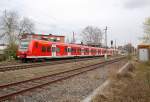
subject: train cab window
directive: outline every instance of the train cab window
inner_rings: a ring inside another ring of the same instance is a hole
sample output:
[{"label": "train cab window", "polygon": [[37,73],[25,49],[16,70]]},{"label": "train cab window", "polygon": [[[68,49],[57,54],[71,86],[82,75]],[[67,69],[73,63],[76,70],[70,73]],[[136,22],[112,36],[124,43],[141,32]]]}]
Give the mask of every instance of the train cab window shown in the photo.
[{"label": "train cab window", "polygon": [[50,52],[51,51],[51,47],[47,47],[47,52]]},{"label": "train cab window", "polygon": [[52,52],[56,52],[56,47],[52,47]]},{"label": "train cab window", "polygon": [[42,46],[42,52],[46,52],[46,47],[44,46]]},{"label": "train cab window", "polygon": [[27,40],[21,40],[19,47],[19,50],[24,50],[24,51],[28,49],[29,43],[29,41]]}]

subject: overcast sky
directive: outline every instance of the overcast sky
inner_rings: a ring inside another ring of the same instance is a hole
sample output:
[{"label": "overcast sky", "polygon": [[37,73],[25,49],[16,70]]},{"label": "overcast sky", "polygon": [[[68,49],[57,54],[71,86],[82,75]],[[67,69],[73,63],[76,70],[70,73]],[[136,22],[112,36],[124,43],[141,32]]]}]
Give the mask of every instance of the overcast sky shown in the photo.
[{"label": "overcast sky", "polygon": [[79,42],[80,40],[78,36],[83,28],[84,28],[89,25],[96,26],[104,30],[105,26],[108,26],[108,37],[109,43],[108,41],[109,44],[111,39],[112,40],[116,39],[118,45],[124,44],[130,42],[134,44],[135,45],[139,43],[138,37],[139,38],[143,33],[143,25],[142,25],[145,19],[145,18],[150,17],[150,0],[0,0],[0,16],[4,10],[13,10],[18,11],[19,15],[28,17],[33,20],[36,26],[36,30],[35,33],[44,33],[50,34],[48,33],[63,35],[71,35],[73,31],[76,33],[76,37],[78,37]]}]

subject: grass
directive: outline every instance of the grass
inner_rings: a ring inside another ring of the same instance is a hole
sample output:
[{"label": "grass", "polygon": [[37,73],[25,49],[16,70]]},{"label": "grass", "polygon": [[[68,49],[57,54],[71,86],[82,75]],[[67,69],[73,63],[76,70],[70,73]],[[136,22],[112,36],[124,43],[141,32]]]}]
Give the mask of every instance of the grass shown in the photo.
[{"label": "grass", "polygon": [[112,83],[110,88],[106,90],[108,91],[105,95],[101,95],[101,94],[93,98],[93,102],[150,102],[150,62],[144,63],[142,63],[134,61],[133,63],[135,67],[134,76],[131,74],[134,74],[130,72],[129,74],[130,74],[129,76],[125,76],[120,78],[121,77],[115,77],[110,79],[113,80],[113,83]]},{"label": "grass", "polygon": [[128,85],[123,89],[122,89],[121,93],[120,98],[116,99],[118,98],[115,99],[119,101],[118,102],[122,101],[123,102],[123,101],[126,102],[150,102],[150,66],[149,64],[139,63],[135,63],[136,69],[136,76],[132,79],[128,80],[130,79],[123,81]]}]

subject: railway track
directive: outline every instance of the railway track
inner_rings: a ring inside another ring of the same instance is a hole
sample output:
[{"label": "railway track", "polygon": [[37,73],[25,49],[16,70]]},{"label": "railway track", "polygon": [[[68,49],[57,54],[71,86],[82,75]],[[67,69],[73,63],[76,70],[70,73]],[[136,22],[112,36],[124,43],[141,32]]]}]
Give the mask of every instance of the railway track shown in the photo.
[{"label": "railway track", "polygon": [[[40,62],[32,62],[24,63],[20,61],[15,61],[17,62],[6,62],[0,63],[0,68],[5,67],[13,66],[20,65],[24,65],[34,63],[34,64],[38,63],[42,63]],[[55,61],[59,61],[57,60],[52,59],[45,62],[50,62],[53,61],[51,62]],[[93,59],[91,58],[87,58],[88,59]],[[62,60],[64,59],[59,59]],[[96,57],[95,56],[95,58],[96,58]],[[66,60],[67,60],[67,59],[66,58]],[[86,59],[86,58],[85,58],[85,59]]]},{"label": "railway track", "polygon": [[121,60],[125,58],[126,57],[122,57],[118,58],[115,58],[107,61],[103,61],[99,63],[91,65],[89,65],[82,67],[66,71],[60,72],[45,76],[35,78],[27,80],[11,83],[3,85],[0,85],[0,101],[2,101],[13,97],[14,96],[21,94],[25,92],[30,91],[34,89],[42,87],[46,85],[54,83],[68,78],[72,77],[76,75],[82,74],[82,73],[96,69],[108,64],[110,64]]},{"label": "railway track", "polygon": [[36,67],[41,66],[53,65],[65,63],[76,62],[88,60],[97,59],[101,57],[95,57],[93,58],[85,58],[73,59],[59,60],[55,60],[48,62],[43,62],[33,63],[21,64],[11,65],[5,66],[7,65],[1,66],[0,67],[0,72],[12,71],[15,70],[24,69]]},{"label": "railway track", "polygon": [[15,61],[17,62],[4,62],[0,63],[0,67],[4,66],[13,65],[21,64],[21,62],[17,61],[19,62]]}]

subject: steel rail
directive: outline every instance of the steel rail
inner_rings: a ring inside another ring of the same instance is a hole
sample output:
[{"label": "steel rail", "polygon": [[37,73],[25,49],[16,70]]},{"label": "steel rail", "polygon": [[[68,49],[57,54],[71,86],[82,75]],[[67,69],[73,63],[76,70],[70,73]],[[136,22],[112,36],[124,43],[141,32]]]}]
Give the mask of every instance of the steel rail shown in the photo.
[{"label": "steel rail", "polygon": [[6,84],[7,85],[2,85],[1,84],[0,89],[4,89],[9,88],[12,86],[20,85],[20,83],[22,87],[22,84],[32,84],[27,82],[33,82],[39,80],[37,81],[44,80],[47,78],[49,78],[50,81],[44,81],[44,83],[31,86],[32,87],[27,88],[17,91],[10,93],[0,96],[0,100],[4,100],[9,98],[13,96],[15,96],[19,94],[23,93],[27,91],[29,91],[36,88],[42,87],[49,84],[54,83],[58,81],[66,79],[72,77],[76,75],[82,74],[82,73],[96,69],[104,65],[113,63],[119,61],[125,57],[120,57],[122,58],[119,58],[107,61],[103,61],[99,63],[86,66],[79,68],[66,71],[53,74],[41,77],[31,79],[27,80],[14,83]]},{"label": "steel rail", "polygon": [[[31,62],[27,63],[17,62],[6,62],[4,63],[0,63],[0,68],[12,66],[23,65],[28,65],[32,63],[33,65],[33,63],[36,64],[40,63],[42,62]],[[46,63],[52,62],[64,60],[72,60],[73,58],[68,59],[70,58],[66,59],[68,58],[64,59],[62,59],[64,58],[60,59],[55,60],[57,59],[46,60],[45,62],[42,63]],[[100,57],[96,56],[94,57],[81,57],[77,58],[80,60],[81,59],[88,59],[86,60],[91,59],[96,59],[101,57],[99,56]]]},{"label": "steel rail", "polygon": [[98,57],[94,58],[89,58],[77,59],[73,59],[59,60],[48,62],[35,63],[27,64],[22,64],[7,66],[1,66],[0,68],[0,72],[12,71],[15,70],[24,69],[36,67],[41,66],[53,65],[65,63],[76,62],[83,61],[87,60],[98,59]]}]

